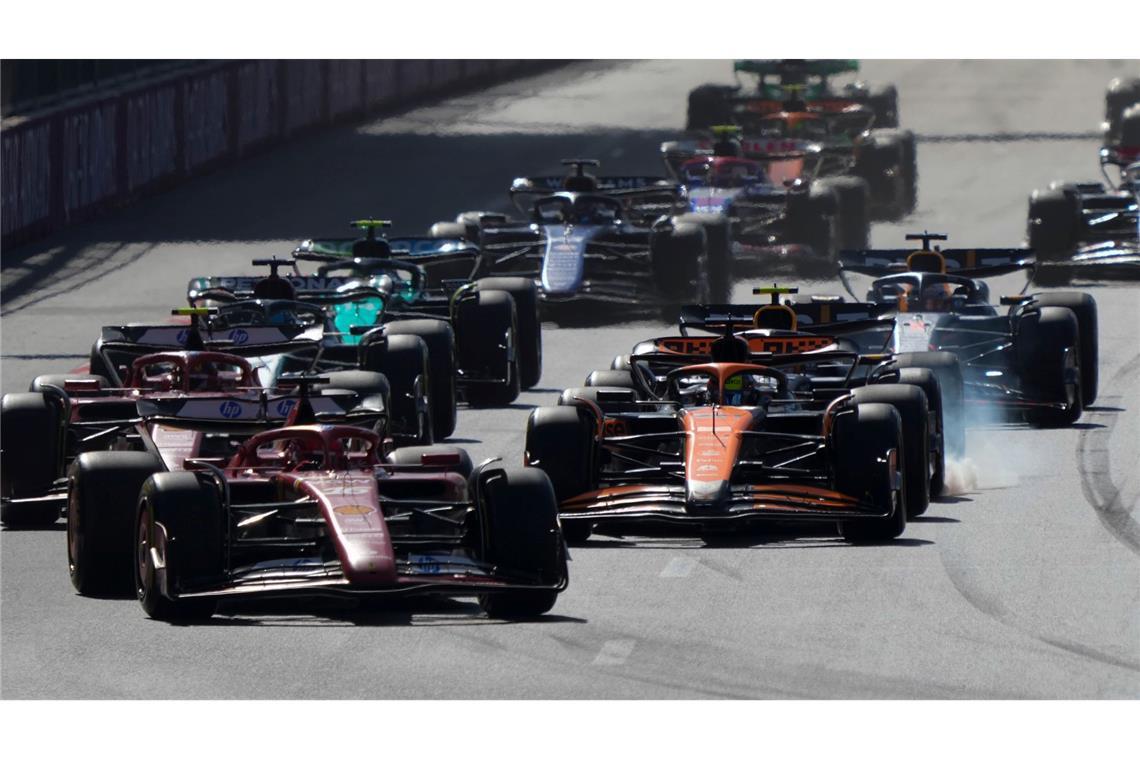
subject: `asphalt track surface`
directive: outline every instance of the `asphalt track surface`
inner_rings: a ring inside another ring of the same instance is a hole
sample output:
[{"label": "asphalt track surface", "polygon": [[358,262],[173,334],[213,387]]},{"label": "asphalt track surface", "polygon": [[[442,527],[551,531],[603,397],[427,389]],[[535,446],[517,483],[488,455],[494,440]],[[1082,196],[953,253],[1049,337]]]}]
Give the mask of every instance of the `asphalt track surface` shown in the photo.
[{"label": "asphalt track surface", "polygon": [[[1140,445],[1140,309],[1135,286],[1093,288],[1101,313],[1100,399],[1074,429],[1039,431],[1013,425],[987,425],[968,434],[969,460],[958,467],[962,493],[940,501],[891,546],[851,547],[829,537],[756,539],[742,546],[711,548],[689,539],[634,541],[600,538],[573,552],[571,587],[542,622],[508,624],[487,620],[467,601],[419,603],[366,612],[325,607],[229,608],[209,626],[175,627],[148,620],[134,600],[91,600],[75,595],[66,576],[65,531],[3,532],[0,655],[3,698],[626,698],[723,697],[775,698],[1134,698],[1140,695],[1140,527],[1137,523]],[[243,272],[252,257],[285,252],[302,237],[347,234],[346,220],[364,214],[392,217],[400,230],[415,232],[464,208],[503,208],[509,179],[522,173],[555,173],[562,156],[597,156],[613,172],[657,172],[656,146],[683,125],[685,93],[700,82],[730,80],[727,62],[584,63],[380,121],[327,132],[198,180],[101,221],[79,226],[38,245],[3,252],[2,390],[22,391],[33,376],[81,365],[100,324],[163,319],[193,274]],[[962,245],[1017,245],[1022,239],[1027,192],[1055,178],[1093,178],[1103,86],[1137,62],[894,62],[867,62],[866,78],[898,84],[902,121],[919,135],[920,207],[906,223],[874,227],[875,245],[898,246],[905,229],[948,231]],[[478,455],[520,460],[526,414],[639,340],[666,328],[643,322],[581,329],[547,329],[543,382],[507,410],[462,411],[456,438]],[[1016,293],[1022,284],[1011,276],[993,290]],[[815,282],[804,290],[838,292],[835,282]]]}]

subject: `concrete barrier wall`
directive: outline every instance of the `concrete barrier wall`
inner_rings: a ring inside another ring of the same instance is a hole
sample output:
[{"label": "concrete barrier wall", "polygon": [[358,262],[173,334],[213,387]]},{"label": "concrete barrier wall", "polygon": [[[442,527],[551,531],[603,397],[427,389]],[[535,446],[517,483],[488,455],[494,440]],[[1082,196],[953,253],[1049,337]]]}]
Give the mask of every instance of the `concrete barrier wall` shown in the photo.
[{"label": "concrete barrier wall", "polygon": [[528,60],[311,60],[257,61],[218,62],[132,88],[94,96],[83,102],[32,115],[7,119],[0,128],[0,233],[2,246],[20,244],[92,217],[305,132],[386,109],[402,107],[420,99],[529,74],[556,66],[560,62]]}]

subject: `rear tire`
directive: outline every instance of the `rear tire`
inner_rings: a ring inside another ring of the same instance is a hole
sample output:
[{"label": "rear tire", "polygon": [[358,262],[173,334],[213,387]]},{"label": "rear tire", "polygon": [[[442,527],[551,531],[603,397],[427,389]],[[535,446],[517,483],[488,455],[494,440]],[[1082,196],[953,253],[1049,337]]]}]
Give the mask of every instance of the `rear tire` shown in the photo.
[{"label": "rear tire", "polygon": [[438,439],[442,423],[435,415],[430,400],[429,354],[427,345],[419,335],[393,335],[380,340],[362,343],[360,349],[360,364],[362,369],[369,372],[379,372],[387,378],[390,390],[390,433],[396,437],[414,441],[419,435],[426,416],[431,422],[433,437]]},{"label": "rear tire", "polygon": [[65,384],[69,381],[73,382],[78,381],[93,380],[97,382],[99,389],[107,388],[107,379],[101,376],[90,374],[55,374],[51,375],[41,375],[35,378],[31,383],[29,387],[29,392],[42,392],[47,385],[57,386],[61,390],[65,390]]},{"label": "rear tire", "polygon": [[654,235],[650,242],[652,267],[655,279],[664,301],[673,305],[705,301],[701,290],[707,291],[708,283],[707,256],[706,252],[707,240],[704,228],[699,224],[675,224],[671,231]]},{"label": "rear tire", "polygon": [[965,390],[963,373],[960,362],[955,354],[946,351],[901,353],[896,358],[897,368],[923,368],[930,369],[938,379],[942,402],[943,436],[946,456],[959,458],[965,455],[966,447],[966,423],[964,394]]},{"label": "rear tire", "polygon": [[542,371],[542,340],[541,321],[539,313],[538,292],[533,280],[519,277],[494,277],[477,280],[478,289],[507,291],[515,301],[518,332],[517,352],[521,387],[527,389],[534,387],[540,382]]},{"label": "rear tire", "polygon": [[1099,353],[1098,318],[1096,301],[1090,294],[1076,292],[1035,294],[1034,298],[1037,304],[1043,307],[1061,307],[1070,309],[1077,318],[1080,346],[1082,405],[1086,408],[1095,403],[1098,393]]},{"label": "rear tire", "polygon": [[410,446],[397,449],[388,454],[385,460],[390,464],[399,465],[421,465],[423,454],[457,454],[459,458],[459,463],[450,469],[460,474],[465,478],[470,478],[474,468],[470,456],[466,450],[455,446],[438,444],[427,446]]},{"label": "rear tire", "polygon": [[730,99],[736,92],[736,88],[724,85],[706,84],[693,89],[689,94],[688,99],[686,130],[700,130],[719,125],[733,124],[733,108]]},{"label": "rear tire", "polygon": [[[559,585],[567,578],[566,556],[558,519],[558,509],[554,491],[545,473],[533,468],[508,468],[497,474],[491,474],[483,485],[481,513],[484,519],[484,559],[495,564],[500,571],[546,585]],[[508,619],[531,618],[547,613],[555,604],[559,589],[525,589],[486,594],[479,597],[479,603],[489,617]]]},{"label": "rear tire", "polygon": [[[391,398],[390,385],[385,375],[381,373],[361,370],[348,370],[323,373],[330,381],[326,388],[352,391],[358,395],[358,408],[382,409],[387,416],[391,413]],[[422,431],[427,437],[426,443],[430,443],[430,425],[422,425]],[[382,436],[388,431],[378,431]]]},{"label": "rear tire", "polygon": [[709,298],[712,303],[726,303],[731,297],[733,278],[732,266],[733,262],[731,245],[732,235],[730,220],[725,216],[717,214],[687,213],[674,218],[674,223],[695,224],[705,230],[707,259],[707,274],[709,285]]},{"label": "rear tire", "polygon": [[924,368],[909,368],[899,370],[899,383],[916,386],[923,390],[926,397],[930,414],[930,425],[929,434],[931,442],[930,451],[931,462],[930,497],[945,496],[945,488],[947,465],[947,459],[945,437],[945,425],[942,406],[942,393],[938,379],[932,370]]},{"label": "rear tire", "polygon": [[1018,323],[1016,347],[1022,378],[1022,385],[1029,395],[1047,401],[1067,403],[1066,409],[1032,408],[1025,412],[1025,418],[1032,426],[1050,428],[1069,426],[1078,420],[1082,411],[1080,380],[1080,359],[1079,328],[1076,316],[1070,309],[1046,306],[1023,315]]},{"label": "rear tire", "polygon": [[[457,414],[457,384],[456,337],[451,325],[444,320],[428,319],[396,320],[385,324],[385,332],[389,335],[415,335],[421,338],[427,346],[428,358],[428,377],[427,391],[431,409],[432,435],[434,440],[443,440],[454,432]],[[431,443],[425,439],[422,443]]]},{"label": "rear tire", "polygon": [[588,375],[584,384],[585,387],[596,387],[600,386],[609,387],[637,389],[630,371],[616,370],[595,370]]},{"label": "rear tire", "polygon": [[1029,246],[1041,261],[1056,261],[1070,256],[1079,244],[1081,225],[1079,198],[1060,189],[1036,190],[1030,195],[1027,223],[1027,236]]},{"label": "rear tire", "polygon": [[508,292],[497,290],[479,290],[472,299],[461,299],[456,308],[457,344],[460,358],[459,365],[462,370],[488,376],[494,376],[502,371],[505,360],[505,376],[501,382],[470,382],[464,388],[465,397],[472,406],[506,406],[516,401],[521,389],[519,365],[517,312],[514,300]]},{"label": "rear tire", "polygon": [[151,475],[162,472],[163,464],[150,452],[130,452],[112,451],[83,453],[75,460],[69,480],[68,509],[68,560],[71,583],[81,595],[126,595],[130,594],[135,540],[133,521],[142,486]]},{"label": "rear tire", "polygon": [[860,177],[848,176],[837,176],[820,180],[817,185],[829,188],[837,195],[840,223],[839,248],[856,250],[868,248],[869,243],[869,208],[870,190],[866,181]]}]

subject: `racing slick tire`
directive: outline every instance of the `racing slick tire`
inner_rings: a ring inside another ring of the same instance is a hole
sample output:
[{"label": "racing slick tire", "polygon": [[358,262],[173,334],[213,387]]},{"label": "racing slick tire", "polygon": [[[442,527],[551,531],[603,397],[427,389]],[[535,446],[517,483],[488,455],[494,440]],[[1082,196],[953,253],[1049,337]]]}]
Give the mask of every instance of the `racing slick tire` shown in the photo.
[{"label": "racing slick tire", "polygon": [[907,195],[904,171],[905,155],[902,139],[895,130],[873,130],[858,147],[854,173],[868,181],[871,204],[875,219],[896,221],[906,215]]},{"label": "racing slick tire", "polygon": [[[653,235],[650,241],[652,271],[658,287],[665,301],[674,304],[706,301],[708,282],[707,253],[707,238],[703,225],[681,223],[673,226],[670,230]],[[668,321],[673,321],[672,308],[665,308]]]},{"label": "racing slick tire", "polygon": [[459,473],[465,478],[469,478],[474,470],[471,458],[465,449],[454,446],[437,444],[428,446],[411,446],[395,449],[384,458],[387,463],[395,465],[422,465],[422,455],[457,455],[459,460],[457,464],[447,469]]},{"label": "racing slick tire", "polygon": [[[854,412],[841,413],[837,416],[833,433],[836,490],[842,493],[868,498],[881,507],[890,505],[896,495],[888,474],[880,461],[892,448],[900,453],[904,444],[902,421],[893,405],[878,403],[856,404]],[[897,493],[897,500],[887,517],[844,521],[839,524],[840,533],[845,540],[854,543],[872,543],[892,540],[904,532],[907,522],[906,493],[906,475],[904,471],[902,487]]]},{"label": "racing slick tire", "polygon": [[456,336],[452,326],[442,319],[411,319],[388,322],[385,326],[386,335],[415,335],[421,338],[427,346],[429,367],[427,389],[431,409],[432,431],[434,440],[444,440],[454,432],[457,414],[457,385]]},{"label": "racing slick tire", "polygon": [[[573,405],[575,399],[579,399],[594,403],[605,412],[615,401],[620,404],[632,404],[639,400],[639,394],[636,388],[617,386],[601,386],[573,387],[563,390],[559,397],[558,404],[562,406]],[[610,398],[602,399],[603,394]]]},{"label": "racing slick tire", "polygon": [[115,451],[83,452],[74,462],[69,475],[67,542],[69,573],[72,584],[81,595],[109,596],[128,595],[131,590],[132,567],[134,563],[134,542],[133,521],[142,486],[150,476],[164,470],[161,461],[150,452]]},{"label": "racing slick tire", "polygon": [[736,87],[721,85],[705,84],[690,91],[688,99],[686,130],[706,129],[717,125],[733,124],[733,107],[730,99],[737,91]]},{"label": "racing slick tire", "polygon": [[869,385],[853,389],[852,394],[857,404],[872,403],[883,403],[892,405],[900,415],[903,433],[903,445],[899,452],[899,466],[903,473],[907,519],[922,515],[929,508],[931,471],[930,467],[929,408],[925,393],[922,389],[907,383]]},{"label": "racing slick tire", "polygon": [[499,371],[498,357],[506,355],[506,377],[500,382],[471,382],[464,387],[465,399],[473,406],[506,406],[517,399],[521,389],[518,338],[519,333],[516,303],[509,292],[489,289],[476,291],[474,298],[460,299],[455,312],[459,365],[466,370],[473,368],[486,374]]},{"label": "racing slick tire", "polygon": [[898,94],[895,86],[889,84],[872,88],[869,93],[868,103],[875,115],[873,126],[877,128],[887,128],[898,127],[899,123],[898,110]]},{"label": "racing slick tire", "polygon": [[945,437],[945,426],[942,405],[942,391],[937,377],[932,370],[924,368],[907,368],[899,370],[899,383],[913,385],[923,390],[927,400],[929,411],[929,426],[931,467],[930,486],[930,497],[946,495],[946,485],[947,460]]},{"label": "racing slick tire", "polygon": [[100,345],[101,341],[96,341],[92,346],[89,358],[89,374],[104,378],[109,386],[116,386],[117,375],[109,365],[100,350]]},{"label": "racing slick tire", "polygon": [[[386,416],[391,412],[391,394],[389,381],[383,373],[358,370],[346,370],[322,373],[330,382],[325,388],[331,390],[335,389],[352,391],[358,395],[358,408],[383,410]],[[420,425],[420,434],[414,440],[430,443],[430,419],[424,419]],[[376,431],[383,435],[388,431]],[[423,440],[425,433],[428,440]]]},{"label": "racing slick tire", "polygon": [[730,300],[733,280],[733,264],[731,244],[732,234],[730,218],[721,214],[685,213],[674,218],[674,224],[694,224],[704,228],[706,239],[707,265],[710,301],[714,303],[724,303]]},{"label": "racing slick tire", "polygon": [[431,379],[429,372],[429,354],[427,345],[419,335],[391,335],[381,340],[367,341],[360,345],[360,364],[363,371],[382,373],[387,379],[390,390],[390,432],[394,437],[414,440],[421,437],[426,422],[431,428],[433,438],[438,439],[441,425],[430,402]]},{"label": "racing slick tire", "polygon": [[615,370],[619,370],[632,371],[632,366],[631,359],[629,354],[624,354],[620,355],[616,355],[611,362],[610,369]]},{"label": "racing slick tire", "polygon": [[476,226],[473,231],[468,225],[457,222],[449,222],[443,221],[432,224],[428,231],[428,237],[435,238],[462,238],[471,242],[478,242],[478,227]]},{"label": "racing slick tire", "polygon": [[[596,461],[595,420],[576,406],[555,406],[535,408],[528,419],[525,446],[525,460],[527,465],[541,469],[549,478],[558,503],[594,489],[596,485]],[[575,521],[563,525],[563,533],[569,544],[585,543],[593,527],[588,523]]]},{"label": "racing slick tire", "polygon": [[588,375],[584,384],[585,387],[595,387],[602,386],[609,387],[637,389],[630,371],[626,370],[595,370]]},{"label": "racing slick tire", "polygon": [[107,387],[107,380],[103,376],[88,374],[53,374],[51,375],[41,375],[36,377],[29,385],[29,391],[35,393],[42,392],[46,386],[54,386],[63,390],[67,381],[96,381],[99,389],[103,389]]},{"label": "racing slick tire", "polygon": [[785,242],[809,245],[814,254],[809,261],[795,263],[795,267],[805,276],[824,275],[830,276],[834,274],[839,247],[837,243],[841,221],[836,219],[839,212],[839,202],[836,193],[831,188],[814,186],[806,193],[789,194]]},{"label": "racing slick tire", "polygon": [[477,280],[477,287],[482,290],[496,290],[509,292],[515,302],[518,330],[518,342],[517,349],[520,379],[520,386],[524,389],[532,388],[540,382],[542,370],[542,334],[539,307],[538,290],[533,280],[521,277],[490,277]]},{"label": "racing slick tire", "polygon": [[[4,432],[5,440],[0,455],[0,476],[3,496],[8,497],[39,496],[49,491],[59,473],[63,456],[61,431],[60,408],[42,393],[9,393],[0,398],[0,427]],[[58,506],[45,502],[28,504],[6,503],[0,506],[0,523],[9,527],[44,527],[55,523],[59,516]]]},{"label": "racing slick tire", "polygon": [[134,577],[136,596],[149,617],[167,622],[182,623],[206,620],[216,611],[216,599],[170,597],[163,594],[154,556],[161,550],[167,591],[179,592],[186,580],[222,577],[224,565],[225,514],[216,486],[202,482],[192,472],[164,472],[155,474],[144,483],[138,501],[135,523]]},{"label": "racing slick tire", "polygon": [[1087,293],[1075,292],[1054,292],[1034,295],[1034,300],[1041,307],[1061,307],[1071,309],[1077,318],[1080,346],[1080,358],[1082,405],[1087,408],[1096,402],[1098,391],[1099,347],[1097,306],[1095,299]]},{"label": "racing slick tire", "polygon": [[1066,403],[1066,409],[1038,407],[1028,409],[1025,413],[1026,421],[1033,426],[1050,428],[1069,426],[1078,420],[1082,411],[1082,401],[1079,327],[1076,315],[1068,308],[1046,306],[1025,314],[1019,319],[1015,342],[1023,388],[1031,394],[1045,400]]},{"label": "racing slick tire", "polygon": [[1040,261],[1055,261],[1070,255],[1079,244],[1081,223],[1080,201],[1075,195],[1065,192],[1063,188],[1045,190],[1035,190],[1030,196],[1028,204],[1027,227],[1028,244]]},{"label": "racing slick tire", "polygon": [[[484,560],[492,563],[501,571],[524,579],[531,578],[544,585],[563,585],[567,577],[567,558],[558,518],[558,504],[549,479],[543,471],[533,468],[508,468],[488,476],[481,490],[481,514],[484,519]],[[506,619],[529,618],[544,614],[554,606],[560,589],[517,589],[479,595],[479,604],[489,617]]]},{"label": "racing slick tire", "polygon": [[1108,86],[1105,93],[1105,120],[1111,125],[1117,125],[1124,113],[1131,105],[1140,101],[1140,78],[1123,78],[1119,77],[1113,79]]},{"label": "racing slick tire", "polygon": [[860,177],[848,176],[839,176],[822,179],[818,182],[819,186],[831,188],[837,196],[840,222],[840,232],[838,244],[839,249],[866,249],[869,244],[869,203],[870,191],[868,183]]},{"label": "racing slick tire", "polygon": [[941,395],[941,403],[943,426],[943,441],[945,448],[945,456],[949,458],[959,458],[964,456],[966,447],[965,390],[964,378],[960,362],[955,354],[945,351],[900,353],[896,357],[896,366],[901,369],[914,367],[930,369],[937,377]]}]

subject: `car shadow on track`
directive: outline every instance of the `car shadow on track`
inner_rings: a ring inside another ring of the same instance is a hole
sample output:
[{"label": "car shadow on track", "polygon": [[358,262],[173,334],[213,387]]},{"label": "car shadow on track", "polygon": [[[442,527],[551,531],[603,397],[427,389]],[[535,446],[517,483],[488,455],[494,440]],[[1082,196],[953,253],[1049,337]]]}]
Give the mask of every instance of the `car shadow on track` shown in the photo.
[{"label": "car shadow on track", "polygon": [[353,602],[317,601],[312,602],[252,601],[223,603],[214,617],[188,625],[207,627],[419,627],[433,627],[567,623],[584,624],[588,620],[552,613],[526,620],[502,620],[487,617],[476,602],[446,598],[423,598],[415,599]]}]

